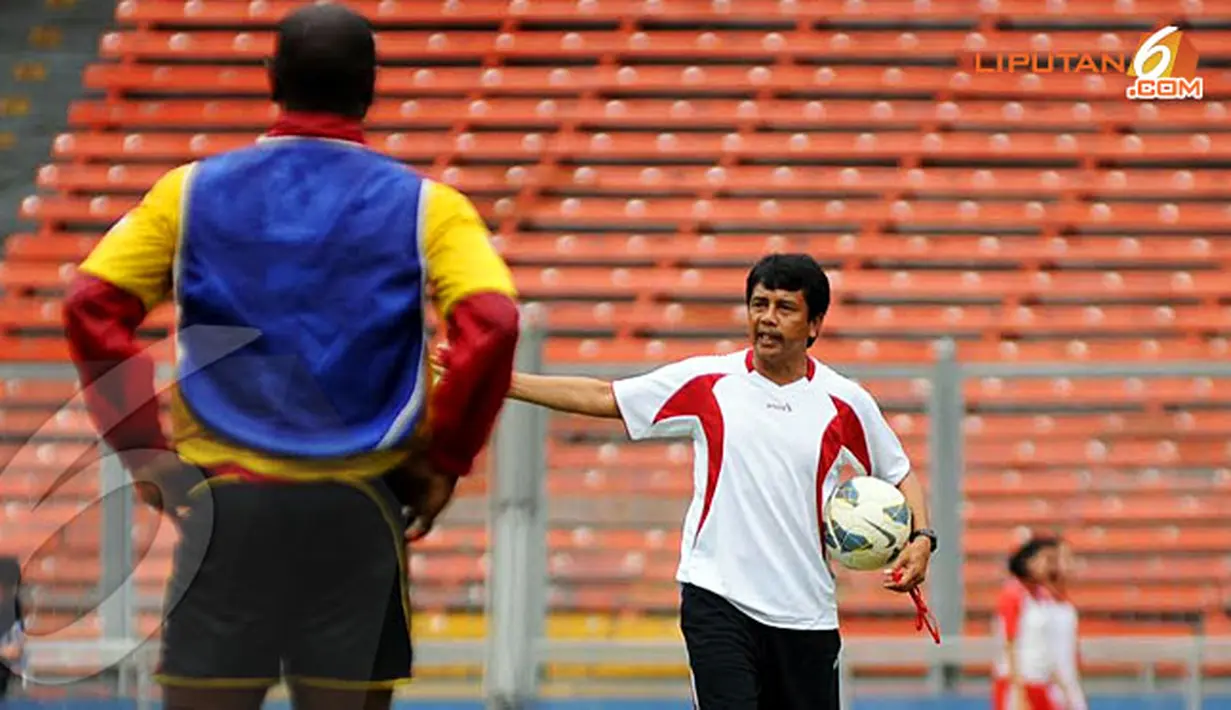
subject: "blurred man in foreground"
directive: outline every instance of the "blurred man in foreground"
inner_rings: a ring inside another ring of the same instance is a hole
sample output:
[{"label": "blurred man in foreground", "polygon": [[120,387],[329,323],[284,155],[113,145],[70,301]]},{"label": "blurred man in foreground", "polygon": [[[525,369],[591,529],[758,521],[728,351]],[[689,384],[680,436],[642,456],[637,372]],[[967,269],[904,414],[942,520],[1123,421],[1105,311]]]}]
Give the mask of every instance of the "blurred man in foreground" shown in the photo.
[{"label": "blurred man in foreground", "polygon": [[[339,5],[299,9],[281,22],[268,76],[282,117],[254,146],[173,169],[108,233],[81,266],[65,306],[66,329],[92,416],[137,482],[143,500],[167,512],[182,528],[168,597],[160,673],[168,709],[259,708],[268,688],[285,676],[297,708],[388,708],[393,686],[409,678],[412,661],[404,541],[425,535],[485,443],[509,385],[519,323],[510,272],[489,244],[487,228],[467,198],[366,147],[362,122],[374,98],[377,59],[368,21]],[[172,393],[170,443],[160,429],[150,358],[141,355],[134,334],[150,310],[170,296],[177,309],[177,381]],[[433,386],[428,375],[424,307],[429,292],[448,330],[450,373]]]}]

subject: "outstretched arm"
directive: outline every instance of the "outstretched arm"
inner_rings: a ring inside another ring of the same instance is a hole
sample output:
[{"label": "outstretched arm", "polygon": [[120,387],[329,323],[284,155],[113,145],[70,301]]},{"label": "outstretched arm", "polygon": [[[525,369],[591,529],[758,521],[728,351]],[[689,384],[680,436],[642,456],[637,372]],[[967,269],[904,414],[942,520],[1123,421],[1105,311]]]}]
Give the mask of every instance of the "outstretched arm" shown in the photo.
[{"label": "outstretched arm", "polygon": [[611,383],[594,378],[536,375],[521,373],[514,373],[509,391],[510,398],[562,412],[604,418],[620,418],[620,413]]},{"label": "outstretched arm", "polygon": [[[507,393],[508,398],[566,413],[622,420],[629,435],[633,440],[687,435],[697,417],[688,398],[680,396],[698,370],[698,359],[694,358],[664,366],[644,374],[612,382],[588,377],[542,375],[514,372]],[[432,357],[432,366],[435,374],[442,379],[452,374],[451,344],[444,347]],[[702,380],[711,381],[719,376],[712,375]]]}]

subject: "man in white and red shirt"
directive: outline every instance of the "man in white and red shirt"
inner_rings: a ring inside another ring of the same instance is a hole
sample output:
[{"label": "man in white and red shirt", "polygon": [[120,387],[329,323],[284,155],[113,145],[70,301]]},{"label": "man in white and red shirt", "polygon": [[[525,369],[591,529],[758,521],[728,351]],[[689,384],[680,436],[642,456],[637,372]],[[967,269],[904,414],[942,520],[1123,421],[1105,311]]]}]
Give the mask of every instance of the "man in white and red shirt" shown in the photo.
[{"label": "man in white and red shirt", "polygon": [[1056,576],[1058,542],[1053,537],[1035,537],[1024,544],[1010,557],[1009,568],[1012,578],[1005,583],[998,599],[993,631],[1001,646],[1001,652],[994,665],[993,710],[1056,710],[1053,682],[1056,652],[1054,646],[1055,598],[1047,586]]},{"label": "man in white and red shirt", "polygon": [[912,509],[915,534],[883,581],[887,588],[906,593],[922,583],[936,540],[929,528],[924,491],[900,443],[872,397],[863,388],[808,355],[830,303],[829,282],[822,268],[808,255],[766,256],[749,271],[745,292],[751,348],[731,354],[693,357],[614,383],[588,378],[514,374],[509,396],[564,412],[622,419],[631,438],[690,437],[694,443],[694,495],[684,523],[677,579],[682,585],[681,622],[693,675],[694,701],[705,710],[837,710],[839,640],[835,584],[822,553],[822,507],[837,485],[841,463],[899,486]]}]

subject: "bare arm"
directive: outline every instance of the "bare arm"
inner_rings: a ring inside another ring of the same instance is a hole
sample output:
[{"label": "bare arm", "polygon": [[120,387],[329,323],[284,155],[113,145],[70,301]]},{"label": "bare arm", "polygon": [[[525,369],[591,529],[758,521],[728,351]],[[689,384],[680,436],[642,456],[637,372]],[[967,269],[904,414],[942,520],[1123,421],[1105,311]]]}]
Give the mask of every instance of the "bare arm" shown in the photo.
[{"label": "bare arm", "polygon": [[602,418],[621,418],[611,383],[599,379],[580,377],[550,376],[514,373],[509,391],[510,398],[562,412]]},{"label": "bare arm", "polygon": [[[885,570],[884,586],[894,591],[907,592],[919,586],[924,581],[932,552],[930,539],[922,536],[914,539],[901,553],[892,568]],[[918,476],[909,471],[897,486],[902,493],[911,512],[912,520],[912,531],[929,528],[929,520],[925,493]]]},{"label": "bare arm", "polygon": [[[930,521],[926,495],[922,483],[917,475],[911,471],[897,486],[905,498],[912,514],[912,530],[930,529]],[[920,538],[915,541],[919,544],[931,545],[926,539]]]}]

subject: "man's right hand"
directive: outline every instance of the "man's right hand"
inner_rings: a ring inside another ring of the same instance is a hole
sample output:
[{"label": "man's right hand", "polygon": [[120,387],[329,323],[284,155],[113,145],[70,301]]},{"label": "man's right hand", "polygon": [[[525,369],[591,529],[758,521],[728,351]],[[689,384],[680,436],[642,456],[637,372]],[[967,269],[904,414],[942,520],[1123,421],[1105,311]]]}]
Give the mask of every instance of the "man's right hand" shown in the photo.
[{"label": "man's right hand", "polygon": [[417,503],[412,505],[412,522],[406,533],[406,541],[415,542],[427,536],[432,529],[436,520],[449,504],[456,488],[457,478],[437,473],[433,471],[424,475],[422,490]]},{"label": "man's right hand", "polygon": [[412,542],[422,539],[430,532],[437,518],[447,507],[456,489],[457,479],[452,476],[437,472],[420,453],[415,453],[392,474],[388,480],[402,505],[410,509],[411,522],[405,533],[406,542]]}]

